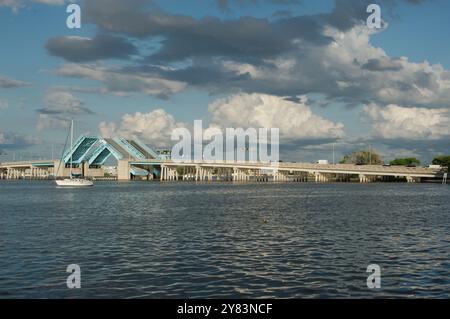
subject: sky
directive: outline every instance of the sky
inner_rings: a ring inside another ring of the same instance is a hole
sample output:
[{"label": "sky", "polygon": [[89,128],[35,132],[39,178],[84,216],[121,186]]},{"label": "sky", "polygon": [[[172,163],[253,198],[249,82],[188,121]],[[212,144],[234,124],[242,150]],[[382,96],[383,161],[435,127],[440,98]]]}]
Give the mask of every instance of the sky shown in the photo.
[{"label": "sky", "polygon": [[[157,148],[170,147],[174,142],[169,139],[175,127],[192,127],[194,120],[202,119],[205,127],[280,128],[280,154],[282,160],[298,162],[332,158],[333,144],[337,159],[353,151],[370,147],[382,154],[386,161],[402,157],[418,157],[426,165],[437,155],[450,154],[450,8],[448,0],[289,0],[94,0],[74,1],[81,6],[81,29],[69,29],[66,24],[68,0],[0,0],[0,161],[59,157],[66,137],[68,119],[74,119],[76,133],[131,138],[136,137]],[[383,27],[377,30],[368,27],[366,7],[373,2],[381,6]]]}]

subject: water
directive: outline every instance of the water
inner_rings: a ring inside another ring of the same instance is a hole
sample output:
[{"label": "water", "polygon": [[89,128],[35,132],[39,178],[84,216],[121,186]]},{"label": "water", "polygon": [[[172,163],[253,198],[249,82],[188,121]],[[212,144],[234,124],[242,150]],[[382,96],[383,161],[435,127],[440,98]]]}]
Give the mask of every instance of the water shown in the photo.
[{"label": "water", "polygon": [[[265,297],[306,298],[450,297],[450,190],[448,186],[425,184],[281,184],[243,184],[221,183],[212,184],[140,182],[128,183],[97,182],[93,189],[56,189],[52,182],[25,182],[1,181],[0,189],[0,298],[220,298],[261,298]],[[368,290],[366,267],[374,262],[382,267],[382,289]],[[66,266],[77,263],[81,268],[81,289],[67,289],[66,284]]]}]

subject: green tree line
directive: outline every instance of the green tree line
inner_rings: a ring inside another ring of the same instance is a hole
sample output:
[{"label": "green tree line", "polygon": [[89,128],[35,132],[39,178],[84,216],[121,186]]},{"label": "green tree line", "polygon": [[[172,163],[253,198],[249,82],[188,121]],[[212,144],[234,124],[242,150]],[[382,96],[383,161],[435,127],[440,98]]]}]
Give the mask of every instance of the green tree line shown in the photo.
[{"label": "green tree line", "polygon": [[[352,153],[344,156],[340,163],[343,164],[370,165],[380,165],[384,164],[383,157],[375,150],[371,149],[369,150],[359,150]],[[390,162],[390,165],[403,166],[418,166],[422,163],[419,159],[412,157],[408,158],[398,158]],[[443,167],[448,167],[450,171],[450,155],[444,155],[435,157],[432,162],[433,165],[439,165]]]}]

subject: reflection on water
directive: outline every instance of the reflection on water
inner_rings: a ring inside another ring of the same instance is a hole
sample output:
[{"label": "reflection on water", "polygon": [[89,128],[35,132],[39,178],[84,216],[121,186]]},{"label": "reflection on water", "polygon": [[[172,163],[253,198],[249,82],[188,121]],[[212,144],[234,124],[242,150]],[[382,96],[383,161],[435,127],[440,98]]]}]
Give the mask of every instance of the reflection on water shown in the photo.
[{"label": "reflection on water", "polygon": [[[387,297],[448,297],[450,293],[450,188],[442,185],[371,184],[236,184],[228,183],[206,184],[184,183],[98,183],[91,189],[58,189],[50,182],[6,182],[0,182],[0,298],[32,297],[57,298],[103,297],[120,298],[213,298],[217,297],[236,298],[280,297],[284,298]],[[374,262],[382,267],[382,290],[369,290],[366,285],[366,267]],[[66,289],[66,266],[74,263],[80,265],[82,288],[73,290]]]}]

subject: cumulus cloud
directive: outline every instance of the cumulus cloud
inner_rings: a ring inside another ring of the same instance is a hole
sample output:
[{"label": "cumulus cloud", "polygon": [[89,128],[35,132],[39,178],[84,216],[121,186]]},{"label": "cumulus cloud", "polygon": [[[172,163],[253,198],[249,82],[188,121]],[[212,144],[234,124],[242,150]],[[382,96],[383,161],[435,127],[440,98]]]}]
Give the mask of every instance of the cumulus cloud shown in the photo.
[{"label": "cumulus cloud", "polygon": [[384,139],[393,140],[397,139],[416,140],[438,140],[450,137],[450,110],[446,108],[432,109],[412,107],[404,107],[392,104],[383,107],[373,104],[369,104],[364,107],[364,111],[371,123],[375,136]]},{"label": "cumulus cloud", "polygon": [[45,107],[38,109],[39,117],[37,128],[40,130],[51,128],[66,128],[69,120],[75,118],[82,116],[91,115],[95,113],[85,106],[84,102],[74,96],[72,93],[64,91],[50,91],[45,98]]},{"label": "cumulus cloud", "polygon": [[7,88],[5,89],[13,88],[17,88],[22,87],[28,85],[28,83],[21,81],[12,79],[7,77],[0,74],[0,88]]},{"label": "cumulus cloud", "polygon": [[112,122],[101,122],[99,125],[99,129],[103,137],[119,136],[126,138],[137,138],[143,141],[151,144],[157,147],[165,147],[172,144],[170,139],[173,129],[180,127],[185,127],[185,124],[176,121],[176,120],[173,116],[162,109],[157,109],[147,113],[138,112],[133,114],[125,114],[118,125]]},{"label": "cumulus cloud", "polygon": [[187,85],[180,81],[169,80],[165,79],[160,76],[155,74],[144,73],[137,71],[131,72],[131,71],[116,69],[98,65],[76,64],[66,64],[58,69],[57,74],[69,77],[91,79],[101,82],[103,87],[98,90],[105,92],[106,91],[115,94],[125,95],[132,92],[138,92],[163,98],[166,98],[172,94],[183,90]]},{"label": "cumulus cloud", "polygon": [[[344,135],[343,125],[339,123],[334,123],[312,113],[311,109],[306,104],[306,98],[302,96],[298,104],[279,97],[260,94],[237,94],[225,99],[219,99],[211,103],[209,107],[211,118],[210,127],[257,128],[279,128],[281,136],[288,142],[297,142],[302,139],[307,144],[315,140],[333,140]],[[136,112],[138,113],[124,115],[119,123],[109,122],[100,122],[99,129],[104,137],[119,136],[130,138],[136,137],[155,146],[161,147],[171,145],[170,137],[173,129],[180,127],[189,127],[188,124],[177,121],[174,116],[161,109],[157,109],[147,113]]]},{"label": "cumulus cloud", "polygon": [[364,26],[356,26],[344,32],[329,26],[324,32],[335,41],[326,45],[305,45],[299,41],[297,51],[287,53],[280,58],[249,61],[220,58],[195,60],[192,65],[183,69],[159,70],[161,75],[172,80],[179,80],[200,88],[206,89],[213,93],[228,91],[262,92],[270,95],[293,96],[314,93],[320,93],[330,100],[340,100],[352,105],[359,105],[372,101],[382,104],[395,104],[429,108],[450,107],[450,72],[440,64],[420,63],[411,62],[405,57],[391,59],[382,48],[374,47],[370,42],[370,37],[375,33]]},{"label": "cumulus cloud", "polygon": [[[103,86],[98,92],[112,92],[122,94],[129,92],[140,92],[165,98],[184,89],[187,85],[208,90],[211,94],[242,92],[286,96],[294,96],[315,93],[322,94],[331,101],[345,102],[350,105],[359,105],[372,101],[382,104],[392,104],[436,108],[450,106],[450,72],[440,65],[426,62],[413,63],[406,57],[392,58],[381,48],[373,46],[370,40],[372,35],[379,31],[368,29],[364,22],[367,17],[366,7],[373,1],[365,0],[336,0],[332,12],[308,15],[289,16],[278,19],[243,17],[235,19],[201,18],[165,12],[152,1],[132,0],[126,3],[118,0],[85,1],[83,8],[87,20],[97,25],[102,31],[140,39],[159,42],[145,59],[131,67],[115,68],[87,65],[65,65],[58,71],[61,75],[93,78],[102,82]],[[89,40],[77,40],[68,42],[86,42],[88,48],[80,49],[75,56],[64,55],[70,61],[86,61],[91,58],[100,59],[110,57],[103,55],[101,39],[97,37]],[[379,0],[384,12],[389,12],[400,3],[419,4],[424,1],[410,0]],[[219,5],[226,8],[229,1],[218,1]],[[292,3],[296,1],[268,1],[272,3]],[[248,3],[260,2],[252,0]]]},{"label": "cumulus cloud", "polygon": [[82,62],[93,61],[103,59],[115,58],[120,59],[127,58],[132,55],[137,53],[137,48],[125,39],[121,37],[103,34],[91,38],[75,36],[65,36],[53,38],[47,42],[46,47],[49,53],[55,56],[61,57],[70,62]]},{"label": "cumulus cloud", "polygon": [[259,128],[279,128],[281,137],[289,140],[339,138],[344,136],[344,126],[340,123],[335,123],[313,113],[309,106],[306,105],[307,97],[301,97],[298,103],[286,100],[280,97],[263,94],[250,94],[240,93],[232,96],[228,98],[220,99],[210,104],[209,111],[212,116],[212,122],[216,125],[223,127],[239,127],[246,128],[250,127]]}]

